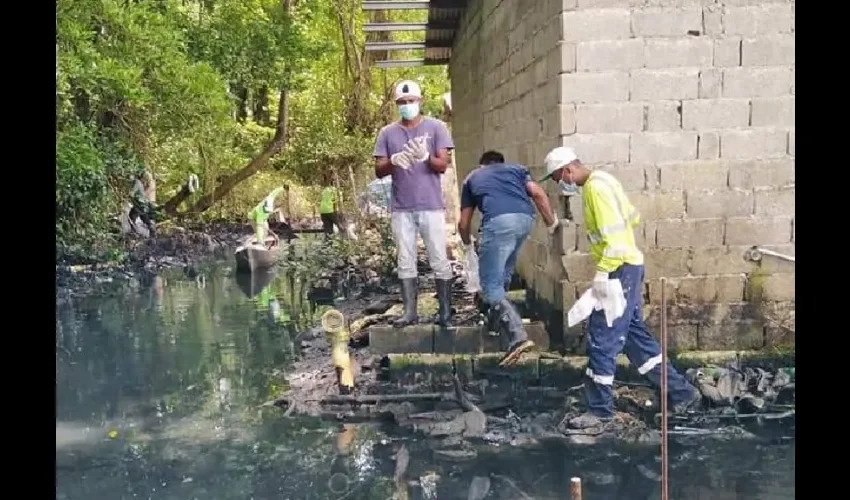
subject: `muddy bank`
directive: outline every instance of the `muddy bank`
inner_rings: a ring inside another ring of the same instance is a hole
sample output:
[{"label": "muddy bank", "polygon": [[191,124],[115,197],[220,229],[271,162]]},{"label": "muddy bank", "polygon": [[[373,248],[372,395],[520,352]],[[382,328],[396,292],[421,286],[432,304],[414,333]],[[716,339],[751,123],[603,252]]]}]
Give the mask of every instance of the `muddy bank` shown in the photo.
[{"label": "muddy bank", "polygon": [[[387,324],[402,311],[396,287],[391,287],[380,295],[366,293],[349,300],[337,300],[334,306],[345,314],[350,326],[349,351],[355,367],[355,393],[340,396],[335,371],[331,364],[331,338],[318,326],[301,335],[302,357],[285,378],[290,389],[280,398],[266,404],[280,407],[286,416],[301,414],[347,422],[380,421],[424,437],[438,454],[449,460],[467,461],[480,453],[481,446],[530,445],[552,440],[578,445],[612,441],[654,446],[659,444],[659,396],[622,361],[615,392],[616,419],[602,428],[579,431],[568,430],[565,422],[583,411],[580,377],[587,359],[577,356],[565,357],[546,351],[524,357],[515,368],[505,370],[498,367],[499,354],[379,354],[380,350],[368,345],[370,327]],[[795,421],[794,352],[750,353],[683,353],[671,359],[703,394],[702,404],[686,414],[671,418],[671,434],[681,440],[702,438],[760,440],[776,433],[793,437]],[[471,295],[466,293],[460,272],[453,292],[454,326],[482,326],[484,319]],[[427,274],[420,292],[420,330],[429,330],[428,322],[436,307]]]},{"label": "muddy bank", "polygon": [[121,249],[124,256],[120,261],[106,262],[82,262],[78,259],[74,261],[61,258],[57,259],[56,272],[57,300],[64,296],[87,294],[113,282],[136,278],[143,280],[162,270],[175,268],[182,269],[191,279],[199,274],[198,265],[202,261],[218,257],[224,257],[239,245],[241,239],[251,231],[246,224],[219,221],[206,224],[185,225],[161,224],[157,238],[143,238],[131,235],[124,238]]}]

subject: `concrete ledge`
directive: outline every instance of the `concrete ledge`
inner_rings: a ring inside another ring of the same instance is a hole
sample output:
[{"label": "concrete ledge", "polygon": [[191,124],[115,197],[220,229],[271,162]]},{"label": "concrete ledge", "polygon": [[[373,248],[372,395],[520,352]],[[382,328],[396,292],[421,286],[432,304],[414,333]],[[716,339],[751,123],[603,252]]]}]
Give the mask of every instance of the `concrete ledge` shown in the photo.
[{"label": "concrete ledge", "polygon": [[[390,379],[401,384],[426,383],[439,385],[451,383],[452,373],[456,372],[463,382],[484,379],[495,381],[509,379],[531,385],[566,388],[580,384],[587,364],[587,358],[583,356],[569,356],[558,358],[549,358],[530,355],[523,356],[515,366],[505,369],[500,368],[498,364],[501,354],[491,353],[467,355],[407,353],[408,354],[393,353],[387,355],[384,363]],[[740,351],[686,352],[670,355],[670,362],[681,371],[696,367],[723,366],[738,359],[742,366],[770,369],[795,366],[795,351]],[[626,357],[622,355],[617,360],[617,381],[638,381],[642,380],[635,367],[631,366]]]},{"label": "concrete ledge", "polygon": [[[432,325],[414,325],[402,328],[397,328],[390,326],[374,326],[369,328],[369,345],[374,354],[398,354],[411,353],[434,354],[478,354],[503,352],[506,348],[506,340],[498,336],[491,336],[486,330],[486,326],[466,326],[443,328]],[[529,337],[543,351],[548,350],[550,345],[548,334],[542,321],[523,324]]]}]

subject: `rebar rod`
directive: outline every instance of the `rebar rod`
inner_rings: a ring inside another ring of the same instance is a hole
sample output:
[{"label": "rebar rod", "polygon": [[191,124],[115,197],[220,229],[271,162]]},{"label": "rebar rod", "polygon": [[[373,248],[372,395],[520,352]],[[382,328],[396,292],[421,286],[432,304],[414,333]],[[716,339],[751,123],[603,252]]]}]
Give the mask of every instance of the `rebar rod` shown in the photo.
[{"label": "rebar rod", "polygon": [[661,286],[661,327],[660,331],[661,343],[661,452],[661,500],[669,500],[668,493],[668,377],[667,342],[667,302],[666,291],[667,279],[663,276],[660,280]]}]

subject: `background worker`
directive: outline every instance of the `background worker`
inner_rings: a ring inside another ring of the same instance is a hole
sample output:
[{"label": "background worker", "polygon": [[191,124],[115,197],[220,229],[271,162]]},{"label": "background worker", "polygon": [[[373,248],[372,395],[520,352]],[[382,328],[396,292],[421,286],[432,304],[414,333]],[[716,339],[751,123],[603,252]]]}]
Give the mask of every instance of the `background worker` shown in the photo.
[{"label": "background worker", "polygon": [[[603,309],[593,311],[588,319],[587,336],[587,350],[589,359],[584,386],[588,409],[585,413],[570,420],[568,426],[579,429],[599,426],[614,417],[612,389],[617,357],[623,350],[630,362],[658,388],[661,381],[661,350],[657,342],[647,329],[642,317],[642,297],[644,273],[644,257],[636,244],[633,229],[639,225],[639,214],[627,197],[620,182],[609,173],[599,170],[592,171],[581,163],[572,148],[558,147],[549,152],[544,161],[548,173],[542,180],[551,179],[559,183],[564,191],[570,191],[580,187],[591,256],[597,267],[592,286],[594,296],[601,301],[608,297],[608,280],[619,279],[626,301],[625,313],[608,326]],[[701,394],[675,369],[669,364],[667,382],[669,397],[674,412],[680,413],[701,400]]]},{"label": "background worker", "polygon": [[321,193],[319,210],[325,236],[331,236],[335,233],[333,229],[335,225],[339,232],[343,234],[343,228],[341,224],[340,194],[330,178],[327,178],[324,183],[324,188]]},{"label": "background worker", "polygon": [[265,246],[265,240],[269,230],[268,220],[275,211],[274,205],[275,199],[280,193],[284,191],[283,187],[276,188],[248,213],[249,220],[255,233],[255,244]]},{"label": "background worker", "polygon": [[538,184],[533,181],[527,168],[521,165],[506,164],[503,154],[495,151],[487,151],[480,157],[478,169],[472,171],[463,182],[461,190],[461,212],[457,230],[468,251],[473,251],[470,230],[472,217],[476,208],[482,213],[480,246],[479,251],[479,274],[483,299],[490,307],[490,314],[498,320],[500,330],[509,340],[508,351],[501,361],[502,366],[512,365],[526,351],[534,346],[522,324],[522,318],[507,297],[507,290],[510,284],[519,251],[530,233],[534,223],[535,206],[543,218],[551,236],[560,224],[549,204],[548,197]]},{"label": "background worker", "polygon": [[446,249],[445,209],[440,176],[450,165],[449,150],[455,148],[448,130],[442,121],[422,116],[420,112],[422,97],[420,85],[410,80],[398,83],[394,90],[393,99],[398,108],[401,119],[382,128],[377,137],[373,155],[376,159],[375,172],[377,179],[392,175],[392,202],[391,225],[398,252],[398,276],[401,281],[404,314],[394,323],[398,328],[418,322],[417,307],[418,283],[417,258],[417,235],[422,236],[435,277],[439,306],[436,322],[442,326],[448,326],[451,318],[451,280],[453,275]]},{"label": "background worker", "polygon": [[140,218],[147,227],[151,237],[156,237],[155,212],[155,184],[151,175],[146,169],[141,168],[136,174],[133,180],[130,196],[132,207],[129,213],[129,221],[135,225],[136,218]]}]

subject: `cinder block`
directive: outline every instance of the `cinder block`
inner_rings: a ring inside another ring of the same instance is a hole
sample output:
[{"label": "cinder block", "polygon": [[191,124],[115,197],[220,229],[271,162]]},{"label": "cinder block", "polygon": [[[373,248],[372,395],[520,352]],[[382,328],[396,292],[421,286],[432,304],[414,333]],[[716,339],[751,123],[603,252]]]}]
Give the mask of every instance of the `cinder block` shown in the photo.
[{"label": "cinder block", "polygon": [[630,11],[626,8],[620,9],[597,9],[566,12],[562,14],[563,39],[570,42],[577,41],[606,40],[627,39],[631,37],[630,20]]},{"label": "cinder block", "polygon": [[558,128],[556,136],[560,136],[562,134],[568,134],[575,133],[577,124],[576,112],[576,108],[574,104],[561,104],[557,106],[558,120],[557,122]]},{"label": "cinder block", "polygon": [[671,99],[693,99],[698,97],[699,70],[694,68],[687,68],[683,69],[661,70],[635,70],[631,72],[631,101],[651,101]]},{"label": "cinder block", "polygon": [[740,302],[744,297],[745,274],[729,276],[709,276],[684,278],[678,279],[677,300],[684,302],[694,302],[698,303],[715,302]]},{"label": "cinder block", "polygon": [[670,190],[681,190],[691,188],[715,189],[727,187],[727,178],[728,168],[725,163],[718,161],[693,161],[659,166],[659,185],[661,189]]},{"label": "cinder block", "polygon": [[741,52],[741,66],[793,66],[795,63],[795,34],[783,34],[781,35],[768,35],[755,38],[743,40]]},{"label": "cinder block", "polygon": [[628,40],[603,40],[584,42],[578,42],[576,48],[576,70],[581,71],[626,70],[644,67],[644,42],[640,39],[630,39]]},{"label": "cinder block", "polygon": [[576,224],[572,223],[568,223],[560,226],[556,241],[558,252],[562,255],[570,254],[575,252],[577,248],[578,233]]},{"label": "cinder block", "polygon": [[761,217],[729,218],[726,222],[725,244],[730,245],[776,245],[790,243],[792,218],[785,216],[777,217]]},{"label": "cinder block", "polygon": [[795,215],[795,186],[775,189],[759,189],[755,191],[755,215],[771,217],[776,216],[791,216]]},{"label": "cinder block", "polygon": [[703,248],[723,245],[724,223],[722,219],[668,219],[656,221],[656,246],[660,248]]},{"label": "cinder block", "polygon": [[694,130],[728,128],[745,127],[749,126],[750,106],[749,99],[700,99],[698,100],[687,100],[682,102],[682,128],[686,130]]},{"label": "cinder block", "polygon": [[681,118],[682,105],[681,101],[657,101],[647,104],[645,111],[646,113],[646,131],[655,132],[681,130]]},{"label": "cinder block", "polygon": [[550,64],[557,70],[554,71],[552,76],[562,73],[571,73],[576,71],[576,47],[575,43],[565,42],[559,42],[550,54]]},{"label": "cinder block", "polygon": [[639,132],[643,127],[643,104],[623,102],[621,103],[577,105],[576,112],[577,117],[576,132],[581,133]]},{"label": "cinder block", "polygon": [[700,99],[715,99],[720,97],[722,93],[722,74],[720,70],[716,69],[704,69],[699,71],[699,87],[698,91]]},{"label": "cinder block", "polygon": [[776,347],[795,347],[795,329],[785,328],[781,326],[765,325],[764,332],[765,348]]},{"label": "cinder block", "polygon": [[626,192],[632,192],[644,190],[646,187],[646,174],[645,167],[633,164],[619,164],[615,165],[609,164],[597,167],[601,170],[608,172],[619,180]]},{"label": "cinder block", "polygon": [[722,18],[722,8],[716,5],[708,5],[703,7],[703,23],[704,35],[709,35],[716,36],[723,33]]},{"label": "cinder block", "polygon": [[702,33],[702,10],[696,7],[678,9],[658,8],[647,8],[634,10],[632,16],[632,31],[636,37],[669,37],[686,36],[692,33]]},{"label": "cinder block", "polygon": [[713,66],[718,68],[733,67],[741,66],[741,49],[742,39],[739,37],[727,37],[714,40]]},{"label": "cinder block", "polygon": [[715,132],[701,132],[698,137],[698,159],[715,159],[719,158],[720,152],[720,144],[719,133]]},{"label": "cinder block", "polygon": [[712,66],[713,50],[713,44],[710,39],[698,37],[670,39],[647,39],[643,55],[645,55],[646,68],[702,67]]},{"label": "cinder block", "polygon": [[742,188],[775,187],[785,186],[795,182],[795,166],[793,160],[785,158],[779,159],[755,160],[729,162],[729,186]]},{"label": "cinder block", "polygon": [[566,279],[571,282],[592,281],[596,271],[595,264],[589,254],[583,253],[573,253],[561,257],[562,266],[566,274]]},{"label": "cinder block", "polygon": [[743,35],[748,36],[781,33],[791,33],[791,4],[769,4],[765,5],[742,7],[727,7],[724,12],[723,21],[725,33],[731,35]]},{"label": "cinder block", "polygon": [[687,195],[687,213],[690,218],[711,218],[741,216],[747,216],[753,214],[754,198],[752,191],[748,191],[724,188],[719,190],[688,190]]},{"label": "cinder block", "polygon": [[755,350],[763,348],[763,322],[751,320],[737,321],[728,320],[718,323],[699,326],[698,337],[698,349],[707,351],[714,350]]},{"label": "cinder block", "polygon": [[415,325],[402,328],[397,328],[390,326],[374,326],[369,329],[369,343],[371,352],[378,354],[401,353],[431,353],[433,349],[433,325]]},{"label": "cinder block", "polygon": [[750,299],[758,302],[765,301],[795,301],[795,274],[789,273],[784,274],[773,274],[765,276],[750,277],[750,281],[748,284],[748,292],[758,289],[755,293],[760,294]]},{"label": "cinder block", "polygon": [[562,103],[589,103],[615,101],[629,101],[629,74],[622,72],[604,72],[602,73],[577,73],[560,75],[560,94]]},{"label": "cinder block", "polygon": [[727,247],[722,247],[702,248],[693,250],[691,265],[691,273],[696,276],[707,275],[747,273],[752,270],[753,265],[744,259],[744,250],[750,247]]},{"label": "cinder block", "polygon": [[738,68],[724,68],[723,73],[723,96],[729,98],[744,98],[775,97],[789,95],[791,87],[791,69],[786,67],[740,67]]},{"label": "cinder block", "polygon": [[629,134],[619,133],[613,133],[609,134],[578,134],[563,136],[561,142],[561,146],[573,147],[580,158],[585,162],[589,163],[620,162],[624,163],[629,161]]},{"label": "cinder block", "polygon": [[694,160],[697,155],[697,134],[693,132],[647,132],[631,134],[631,161],[641,163],[655,163]]},{"label": "cinder block", "polygon": [[689,272],[690,251],[687,249],[648,249],[644,251],[646,279],[653,279],[663,277],[678,277],[687,276]]},{"label": "cinder block", "polygon": [[679,218],[683,216],[685,211],[685,204],[684,193],[681,191],[646,191],[637,193],[630,193],[629,198],[632,203],[638,210],[642,219],[650,220],[669,219]]},{"label": "cinder block", "polygon": [[795,156],[795,129],[791,129],[789,132],[788,139],[788,154],[792,156]]},{"label": "cinder block", "polygon": [[757,129],[735,130],[724,130],[720,132],[721,157],[725,159],[751,159],[775,157],[785,155],[787,150],[787,131],[779,129],[765,128]]},{"label": "cinder block", "polygon": [[778,126],[793,127],[795,124],[795,96],[788,97],[768,98],[752,99],[752,121],[751,125],[754,127],[773,126]]},{"label": "cinder block", "polygon": [[478,326],[471,327],[467,326],[462,327],[442,328],[438,327],[434,328],[434,345],[433,352],[436,354],[473,354],[481,352],[481,333],[482,328]]}]

